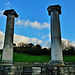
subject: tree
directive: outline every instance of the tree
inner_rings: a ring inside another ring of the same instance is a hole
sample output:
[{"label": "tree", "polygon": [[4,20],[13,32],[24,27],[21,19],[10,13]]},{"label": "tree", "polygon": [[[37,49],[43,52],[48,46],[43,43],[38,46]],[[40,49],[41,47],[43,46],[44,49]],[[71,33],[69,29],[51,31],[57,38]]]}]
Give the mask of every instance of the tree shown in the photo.
[{"label": "tree", "polygon": [[16,47],[16,45],[17,44],[13,43],[13,47]]},{"label": "tree", "polygon": [[[62,50],[68,50],[72,48],[73,47],[74,49],[75,45],[75,44],[70,41],[66,39],[61,39],[61,42]],[[48,46],[50,50],[50,45],[51,47],[50,42],[48,42],[47,44],[47,48]]]},{"label": "tree", "polygon": [[30,43],[27,45],[27,47],[32,48],[34,47],[34,44]]},{"label": "tree", "polygon": [[40,50],[41,48],[41,47],[38,43],[35,47],[35,48]]}]

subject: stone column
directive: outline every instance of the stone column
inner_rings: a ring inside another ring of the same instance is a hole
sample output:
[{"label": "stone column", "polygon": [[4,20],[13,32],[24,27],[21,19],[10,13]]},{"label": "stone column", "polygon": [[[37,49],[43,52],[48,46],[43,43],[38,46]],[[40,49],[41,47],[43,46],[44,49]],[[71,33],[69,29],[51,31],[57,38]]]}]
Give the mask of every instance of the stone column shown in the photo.
[{"label": "stone column", "polygon": [[61,37],[60,24],[59,16],[61,13],[61,7],[58,5],[52,5],[54,6],[49,6],[47,9],[49,14],[51,17],[51,60],[50,65],[64,65],[63,60],[62,50],[61,43]]},{"label": "stone column", "polygon": [[12,64],[13,62],[13,41],[14,27],[14,22],[15,16],[17,19],[18,15],[13,9],[9,10],[5,10],[4,15],[8,16],[7,17],[6,30],[5,34],[5,38],[3,50],[2,59],[2,63],[7,64]]}]

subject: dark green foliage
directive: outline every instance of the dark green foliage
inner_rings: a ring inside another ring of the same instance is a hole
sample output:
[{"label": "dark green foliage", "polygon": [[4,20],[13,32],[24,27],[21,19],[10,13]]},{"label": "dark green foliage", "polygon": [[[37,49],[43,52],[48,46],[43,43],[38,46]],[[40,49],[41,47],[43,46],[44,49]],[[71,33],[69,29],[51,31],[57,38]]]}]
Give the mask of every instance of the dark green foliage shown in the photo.
[{"label": "dark green foliage", "polygon": [[45,48],[43,49],[35,47],[29,48],[31,47],[15,47],[14,50],[15,53],[20,53],[33,55],[43,55],[50,54],[50,50],[48,50]]},{"label": "dark green foliage", "polygon": [[[32,43],[28,44],[20,43],[19,45],[21,46],[17,47],[14,47],[14,52],[17,53],[21,53],[33,55],[45,55],[49,54],[50,56],[50,50],[45,49],[47,48],[42,49],[40,45],[38,43],[35,47]],[[26,46],[23,46],[24,45]]]},{"label": "dark green foliage", "polygon": [[3,49],[0,49],[0,53],[2,53]]},{"label": "dark green foliage", "polygon": [[64,49],[63,54],[66,55],[75,55],[75,52],[74,47],[69,48],[71,49],[65,50]]},{"label": "dark green foliage", "polygon": [[66,62],[75,62],[75,55],[64,55],[63,59],[65,63]]},{"label": "dark green foliage", "polygon": [[[21,47],[14,47],[14,52],[16,53],[20,53],[34,55],[51,55],[51,48],[47,49],[48,48],[43,48],[43,50],[39,44],[38,43],[35,47],[31,42],[30,44],[26,44],[20,43]],[[66,55],[75,55],[75,52],[74,47],[71,47],[67,50],[63,50],[63,54]],[[24,45],[24,46],[23,47],[23,45]]]}]

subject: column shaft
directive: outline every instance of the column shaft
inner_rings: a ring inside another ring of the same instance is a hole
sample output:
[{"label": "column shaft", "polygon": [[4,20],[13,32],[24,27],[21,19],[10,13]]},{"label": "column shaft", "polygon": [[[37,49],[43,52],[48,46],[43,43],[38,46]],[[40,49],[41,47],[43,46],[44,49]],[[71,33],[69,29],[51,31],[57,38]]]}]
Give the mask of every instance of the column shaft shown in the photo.
[{"label": "column shaft", "polygon": [[61,7],[58,5],[52,5],[54,6],[49,6],[47,10],[48,10],[49,14],[51,17],[51,58],[50,65],[64,65],[63,60],[62,50],[61,43],[61,36],[60,23],[59,16],[61,13]]},{"label": "column shaft", "polygon": [[6,28],[5,37],[3,50],[2,59],[2,63],[7,64],[12,64],[13,62],[13,42],[14,28],[14,22],[15,16],[17,19],[18,16],[16,12],[12,9],[10,10],[6,10],[4,13],[4,15],[8,16],[7,17]]},{"label": "column shaft", "polygon": [[51,59],[54,60],[63,60],[62,54],[61,43],[61,36],[60,25],[59,16],[59,12],[57,10],[53,10],[51,13]]},{"label": "column shaft", "polygon": [[3,51],[2,62],[13,62],[13,40],[14,26],[14,15],[12,15],[8,14],[7,19],[6,27],[5,38]]}]

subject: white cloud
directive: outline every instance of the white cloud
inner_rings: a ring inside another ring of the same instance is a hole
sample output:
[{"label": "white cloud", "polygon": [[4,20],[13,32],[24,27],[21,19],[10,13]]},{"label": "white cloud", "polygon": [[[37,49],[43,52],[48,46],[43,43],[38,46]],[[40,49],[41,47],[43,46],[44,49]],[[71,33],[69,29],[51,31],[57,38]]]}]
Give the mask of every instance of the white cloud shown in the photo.
[{"label": "white cloud", "polygon": [[41,27],[40,22],[39,24],[36,20],[35,22],[30,22],[30,24],[33,28],[37,28],[40,29]]},{"label": "white cloud", "polygon": [[0,11],[0,17],[3,16],[3,12],[5,11]]},{"label": "white cloud", "polygon": [[[18,43],[22,42],[27,43],[40,44],[44,42],[36,38],[30,38],[25,36],[19,35],[14,34],[14,43],[18,44]],[[5,34],[1,31],[0,32],[0,49],[4,48],[3,47],[4,42],[4,38]]]},{"label": "white cloud", "polygon": [[48,40],[46,41],[45,41],[43,46],[41,47],[43,48],[47,48],[48,50],[51,46],[51,42]]},{"label": "white cloud", "polygon": [[46,36],[44,35],[40,38],[44,39]]},{"label": "white cloud", "polygon": [[24,25],[25,27],[30,26],[30,27],[40,29],[45,28],[49,28],[49,24],[45,22],[43,23],[38,22],[36,21],[32,22],[28,20],[22,20],[18,19],[16,23],[18,25]]},{"label": "white cloud", "polygon": [[1,30],[0,33],[0,49],[4,48],[3,47],[4,41],[4,34]]},{"label": "white cloud", "polygon": [[23,19],[22,22],[19,18],[18,21],[15,23],[18,25],[23,25],[24,23]]},{"label": "white cloud", "polygon": [[26,37],[21,35],[16,35],[15,33],[14,38],[14,43],[18,44],[20,42],[28,43],[39,44],[43,43],[43,41],[39,40],[40,39]]},{"label": "white cloud", "polygon": [[48,36],[49,38],[51,41],[51,34],[50,32]]},{"label": "white cloud", "polygon": [[43,48],[45,48],[49,49],[51,47],[51,43],[50,40],[46,40],[48,41],[45,41],[42,47]]},{"label": "white cloud", "polygon": [[45,39],[47,37],[49,37],[50,41],[51,40],[49,35],[44,35],[40,38]]},{"label": "white cloud", "polygon": [[62,48],[64,49],[68,48],[67,49],[71,47],[75,47],[75,43],[73,42],[71,42],[67,39],[62,38],[61,40],[62,42]]},{"label": "white cloud", "polygon": [[6,5],[13,5],[9,2],[8,2],[6,3],[4,4]]},{"label": "white cloud", "polygon": [[41,26],[43,28],[49,28],[49,23],[44,22]]},{"label": "white cloud", "polygon": [[[70,42],[68,39],[61,38],[61,40],[65,47],[74,46],[75,48],[75,41]],[[51,33],[48,34],[50,35],[48,35],[51,41]]]},{"label": "white cloud", "polygon": [[40,44],[44,42],[40,40],[38,40],[37,44]]},{"label": "white cloud", "polygon": [[[65,49],[69,49],[70,47],[74,47],[75,49],[75,41],[71,42],[67,39],[62,38],[61,40],[62,42],[62,49],[64,50]],[[46,41],[43,46],[43,48],[47,48],[51,47],[51,43],[50,40],[48,41]]]}]

